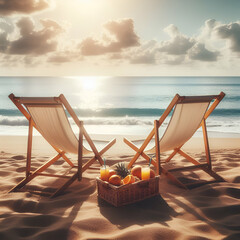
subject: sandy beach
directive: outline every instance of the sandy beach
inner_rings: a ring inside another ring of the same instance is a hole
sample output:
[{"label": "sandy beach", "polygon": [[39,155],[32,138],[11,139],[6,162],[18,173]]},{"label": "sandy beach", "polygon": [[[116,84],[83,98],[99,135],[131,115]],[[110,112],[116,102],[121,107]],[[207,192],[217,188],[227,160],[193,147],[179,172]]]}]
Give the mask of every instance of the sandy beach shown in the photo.
[{"label": "sandy beach", "polygon": [[[23,192],[6,193],[24,177],[27,136],[0,136],[0,163],[1,167],[0,174],[0,223],[0,239],[104,239],[232,239],[240,239],[240,174],[240,138],[211,138],[210,143],[213,165],[213,169],[227,181],[225,182],[209,184],[190,190],[184,190],[174,185],[164,176],[160,177],[159,195],[141,202],[117,208],[97,198],[96,178],[99,174],[99,163],[95,163],[83,175],[83,180],[79,182],[75,181],[63,194],[53,199],[40,195]],[[122,142],[122,136],[117,136],[117,142],[105,155],[108,165],[121,161],[129,162],[134,152]],[[54,155],[54,151],[47,145],[41,137],[34,137],[32,165],[33,169],[39,166],[49,158]],[[65,180],[45,177],[36,177],[26,188],[52,191],[60,184]],[[201,139],[193,138],[185,147],[185,151],[203,162],[204,151]],[[68,165],[60,158],[47,172],[52,173],[63,173],[68,170]],[[185,172],[179,177],[189,179],[207,178],[202,170],[191,172]],[[186,160],[177,155],[171,164],[175,166],[186,165]],[[105,136],[105,139],[111,139],[112,136]],[[95,139],[102,138],[102,136],[95,136]],[[144,164],[142,159],[137,163]]]},{"label": "sandy beach", "polygon": [[[200,0],[134,0],[130,1],[124,0],[0,0],[0,240],[92,240],[96,239],[127,240],[240,240],[240,14],[240,1]],[[117,163],[139,165],[130,173],[122,164],[111,179],[106,165],[114,168]],[[119,206],[126,201],[132,202],[127,205]],[[118,193],[109,194],[109,189]],[[106,166],[101,170],[101,164]]]}]

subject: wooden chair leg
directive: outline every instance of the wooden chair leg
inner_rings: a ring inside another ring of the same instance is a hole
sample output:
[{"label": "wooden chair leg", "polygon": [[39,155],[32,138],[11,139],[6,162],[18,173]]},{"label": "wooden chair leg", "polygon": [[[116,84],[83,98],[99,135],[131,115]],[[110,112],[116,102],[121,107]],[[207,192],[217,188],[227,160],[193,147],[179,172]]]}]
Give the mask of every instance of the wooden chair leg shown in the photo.
[{"label": "wooden chair leg", "polygon": [[98,159],[99,163],[102,165],[103,165],[103,161],[102,158],[94,144],[92,140],[83,126],[82,125],[83,134],[88,143],[92,150],[95,155],[96,159]]},{"label": "wooden chair leg", "polygon": [[27,150],[27,154],[26,169],[26,176],[27,178],[30,174],[31,168],[31,159],[32,147],[32,143],[33,127],[33,121],[30,117],[29,122],[28,138]]},{"label": "wooden chair leg", "polygon": [[16,191],[14,190],[21,188],[29,182],[34,178],[40,173],[46,169],[55,162],[61,157],[61,154],[56,155],[54,158],[53,158],[44,164],[36,170],[31,174],[25,178],[21,181],[8,192]]},{"label": "wooden chair leg", "polygon": [[[79,173],[77,171],[73,176],[62,185],[51,197],[52,198],[57,196],[61,193],[75,181],[78,177]],[[108,143],[99,153],[100,156],[106,152],[111,146],[115,144],[116,140],[117,139],[114,139]],[[81,169],[81,173],[85,171],[93,162],[97,160],[96,156],[95,156],[85,164]],[[79,139],[81,139],[82,136],[81,135]]]},{"label": "wooden chair leg", "polygon": [[159,138],[159,131],[158,133],[159,125],[159,121],[155,120],[154,122],[155,136],[155,146],[156,154],[157,170],[157,174],[160,175],[161,175],[161,169],[160,154]]},{"label": "wooden chair leg", "polygon": [[155,132],[154,129],[153,129],[146,139],[144,141],[142,145],[139,149],[137,148],[138,150],[134,156],[131,160],[129,164],[128,163],[128,168],[130,168],[143,153],[145,149],[153,137]]},{"label": "wooden chair leg", "polygon": [[201,164],[196,160],[183,151],[184,150],[179,149],[178,153],[182,156],[187,160],[196,165],[197,165]]},{"label": "wooden chair leg", "polygon": [[[134,144],[129,140],[126,138],[124,138],[123,141],[130,147],[135,151],[137,152],[141,150]],[[146,154],[144,153],[146,152],[142,152],[140,155],[144,158],[149,162],[150,161],[150,157]],[[157,165],[156,161],[152,159],[152,162],[151,162],[156,168],[157,166]],[[129,168],[132,166],[130,162],[128,165],[128,169]]]},{"label": "wooden chair leg", "polygon": [[62,158],[72,167],[75,165],[71,162],[71,161],[65,154],[65,153],[60,151],[59,153],[60,153]]},{"label": "wooden chair leg", "polygon": [[206,123],[204,119],[203,119],[202,123],[202,127],[203,133],[204,143],[206,155],[207,162],[210,170],[211,168],[212,170],[211,158],[209,146],[207,131],[206,127]]},{"label": "wooden chair leg", "polygon": [[174,150],[165,161],[167,163],[168,162],[178,153],[179,149],[174,149]]},{"label": "wooden chair leg", "polygon": [[82,164],[83,148],[83,131],[82,129],[83,123],[81,120],[80,124],[79,133],[79,138],[78,153],[78,171],[77,169],[78,175],[78,180],[79,182],[82,178]]},{"label": "wooden chair leg", "polygon": [[[114,139],[110,141],[99,153],[99,155],[103,155],[109,148],[115,144],[116,140],[117,139]],[[87,169],[88,169],[91,164],[93,164],[93,162],[97,160],[97,159],[95,155],[94,157],[90,159],[87,163],[84,164],[82,168],[82,172],[83,172]]]}]

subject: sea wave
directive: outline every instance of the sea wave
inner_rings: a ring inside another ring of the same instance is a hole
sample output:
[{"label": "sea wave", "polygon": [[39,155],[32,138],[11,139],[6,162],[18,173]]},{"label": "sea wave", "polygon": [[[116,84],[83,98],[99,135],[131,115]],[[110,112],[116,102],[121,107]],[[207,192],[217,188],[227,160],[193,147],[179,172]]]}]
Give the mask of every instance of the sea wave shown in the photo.
[{"label": "sea wave", "polygon": [[5,116],[0,116],[0,125],[13,126],[28,126],[28,120],[24,117],[15,117],[9,116],[11,117]]},{"label": "sea wave", "polygon": [[[90,117],[92,118],[84,118],[80,119],[83,120],[85,125],[153,125],[153,119],[144,119],[132,117],[124,117],[118,118],[114,117],[110,118],[111,117],[105,118],[98,117],[96,118]],[[28,122],[26,118],[24,117],[11,117],[13,116],[8,117],[4,116],[0,116],[0,125],[13,126],[28,126]],[[72,118],[69,118],[69,122],[72,124],[74,124],[74,122]]]},{"label": "sea wave", "polygon": [[[94,109],[96,110],[90,109],[84,109],[76,108],[74,110],[78,116],[79,118],[88,117],[127,117],[125,116],[134,117],[146,117],[161,116],[165,110],[166,109],[150,108],[110,108]],[[232,108],[234,109],[228,108],[229,109],[218,108],[220,109],[215,109],[211,115],[214,116],[238,116],[240,117],[240,109],[238,108]],[[0,109],[0,115],[3,116],[9,116],[7,117],[14,116],[22,116],[22,114],[16,109]]]},{"label": "sea wave", "polygon": [[[123,117],[84,117],[80,119],[84,121],[84,125],[102,125],[111,126],[140,126],[138,127],[145,126],[153,126],[154,121],[158,117],[132,117],[127,116]],[[207,123],[208,130],[212,131],[225,132],[233,132],[240,133],[240,118],[236,117],[235,118],[223,117],[215,117],[208,118]],[[0,126],[16,126],[21,127],[28,126],[28,122],[25,117],[0,116]],[[162,125],[164,130],[167,126],[170,118],[169,116]],[[75,124],[72,118],[69,117],[69,121],[72,126],[76,125]]]}]

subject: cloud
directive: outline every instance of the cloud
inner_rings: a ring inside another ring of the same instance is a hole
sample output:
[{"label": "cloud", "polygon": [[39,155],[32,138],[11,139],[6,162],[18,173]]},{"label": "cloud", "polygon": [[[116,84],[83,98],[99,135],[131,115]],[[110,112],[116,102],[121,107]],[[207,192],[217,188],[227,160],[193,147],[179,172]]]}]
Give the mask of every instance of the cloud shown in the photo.
[{"label": "cloud", "polygon": [[61,26],[56,22],[52,20],[48,19],[42,20],[40,22],[43,28],[37,31],[35,28],[34,22],[28,17],[23,17],[16,24],[19,29],[21,36],[16,40],[9,42],[8,52],[9,54],[26,55],[42,55],[56,50],[58,44],[56,38],[63,30]]},{"label": "cloud", "polygon": [[73,59],[69,57],[71,56],[63,55],[54,55],[52,56],[51,56],[48,58],[48,62],[58,64],[69,62],[73,61],[71,60]]},{"label": "cloud", "polygon": [[156,62],[155,58],[155,54],[154,52],[146,51],[146,52],[133,57],[130,59],[130,63],[135,64],[155,64]]},{"label": "cloud", "polygon": [[219,56],[219,52],[217,51],[215,51],[213,52],[206,49],[204,44],[200,43],[196,43],[189,51],[188,54],[189,58],[193,60],[206,61],[216,61],[218,56]]},{"label": "cloud", "polygon": [[5,52],[8,46],[7,33],[5,32],[1,33],[0,34],[0,52]]},{"label": "cloud", "polygon": [[22,14],[30,14],[36,12],[41,11],[50,7],[50,5],[51,1],[47,0],[0,0],[0,15]]},{"label": "cloud", "polygon": [[139,47],[135,49],[132,50],[128,55],[128,59],[130,59],[130,63],[135,64],[156,64],[156,56],[158,52],[157,46],[157,42],[155,40],[151,40],[143,44]]},{"label": "cloud", "polygon": [[196,37],[197,40],[202,43],[205,43],[213,40],[212,38],[214,31],[215,26],[216,26],[220,23],[218,22],[214,19],[209,19],[207,20],[206,20],[204,24],[200,29],[200,34],[197,36]]},{"label": "cloud", "polygon": [[180,33],[178,29],[175,25],[172,24],[168,25],[165,29],[164,27],[164,32],[165,32],[172,38],[176,37],[176,36],[180,35]]},{"label": "cloud", "polygon": [[186,54],[189,49],[195,44],[195,40],[192,38],[185,36],[179,32],[178,28],[172,24],[167,27],[163,30],[172,38],[170,40],[161,42],[161,47],[160,45],[159,51],[164,52],[171,55],[179,55]]},{"label": "cloud", "polygon": [[42,63],[40,58],[35,58],[30,56],[20,55],[10,55],[4,54],[0,59],[1,65],[5,67],[15,67],[19,66],[21,67],[25,66],[30,67],[34,67],[38,66]]},{"label": "cloud", "polygon": [[111,34],[115,36],[117,41],[110,44],[115,45],[116,45],[116,47],[120,49],[122,48],[126,48],[139,45],[139,38],[134,31],[134,24],[132,19],[122,19],[124,20],[116,21],[111,21],[105,24],[104,26],[109,32]]},{"label": "cloud", "polygon": [[3,31],[9,34],[10,33],[12,33],[14,29],[14,26],[11,21],[9,21],[3,18],[0,18],[0,31]]},{"label": "cloud", "polygon": [[[173,23],[163,30],[170,36],[170,40],[158,42],[154,40],[151,40],[143,44],[139,45],[139,37],[135,34],[132,20],[127,20],[117,21],[112,21],[104,25],[105,29],[107,29],[110,35],[105,35],[101,42],[90,37],[83,40],[81,44],[82,54],[86,56],[101,55],[112,53],[109,58],[113,60],[127,60],[132,64],[148,64],[152,65],[156,64],[179,65],[188,64],[193,60],[205,62],[212,62],[217,61],[219,56],[221,56],[220,52],[215,49],[213,44],[208,43],[206,47],[205,42],[214,40],[210,38],[214,30],[220,23],[213,19],[207,20],[202,28],[202,30],[198,36],[191,37],[183,35]],[[124,29],[130,25],[132,26],[128,28],[128,34],[123,34],[123,32],[118,29]]]},{"label": "cloud", "polygon": [[27,35],[33,34],[32,33],[34,29],[34,24],[31,18],[27,17],[25,17],[21,19],[16,23],[18,24],[16,24],[19,29],[20,29],[20,33],[22,36]]},{"label": "cloud", "polygon": [[13,24],[10,23],[12,22],[6,21],[6,20],[2,18],[2,20],[0,17],[0,52],[5,52],[8,46],[8,35],[13,32],[14,28]]},{"label": "cloud", "polygon": [[208,19],[205,23],[201,30],[199,35],[192,37],[186,36],[179,32],[178,28],[172,24],[165,28],[164,30],[171,38],[170,40],[161,42],[160,45],[159,51],[166,54],[162,57],[165,64],[174,65],[180,64],[189,63],[189,60],[196,60],[206,62],[210,62],[217,61],[220,55],[220,51],[216,51],[214,47],[215,40],[212,36],[214,29],[220,24],[216,20],[212,19]]},{"label": "cloud", "polygon": [[47,59],[47,62],[52,63],[59,65],[63,63],[78,61],[83,60],[83,58],[78,52],[74,51],[67,51],[69,50],[60,52],[62,51],[52,53]]},{"label": "cloud", "polygon": [[111,59],[118,60],[123,58],[123,57],[121,53],[115,53],[111,54],[109,58]]},{"label": "cloud", "polygon": [[[187,36],[180,32],[176,25],[171,24],[163,30],[171,37],[167,41],[147,40],[140,39],[135,30],[133,19],[125,19],[110,21],[103,25],[103,30],[102,37],[94,38],[87,35],[84,40],[74,39],[67,35],[65,29],[70,26],[62,25],[55,21],[48,19],[40,20],[36,23],[32,18],[26,17],[21,17],[17,22],[9,23],[4,19],[0,19],[0,50],[1,54],[0,59],[1,65],[12,66],[27,66],[34,67],[38,65],[49,67],[59,65],[73,66],[81,61],[81,65],[85,64],[93,66],[105,66],[108,64],[112,66],[125,66],[130,63],[134,69],[133,65],[140,65],[159,66],[169,67],[169,66],[181,68],[188,67],[196,68],[196,66],[201,67],[213,62],[212,66],[224,66],[226,62],[230,63],[231,60],[236,62],[238,55],[233,56],[232,52],[240,52],[239,34],[240,30],[240,22],[223,24],[213,19],[206,20],[197,35]],[[227,41],[228,48],[224,47]]]},{"label": "cloud", "polygon": [[235,23],[223,24],[221,25],[216,27],[215,30],[220,38],[225,39],[227,39],[229,42],[229,48],[234,52],[240,52],[240,22],[233,22]]},{"label": "cloud", "polygon": [[163,58],[162,61],[164,64],[171,65],[178,65],[182,64],[185,60],[186,59],[185,55],[178,55],[176,56],[173,55],[169,56],[167,58]]},{"label": "cloud", "polygon": [[134,31],[134,27],[133,20],[131,19],[121,19],[123,20],[115,21],[111,21],[105,24],[104,27],[108,32],[108,35],[104,35],[104,38],[100,40],[96,40],[90,37],[87,38],[82,41],[79,46],[80,46],[82,55],[87,56],[100,55],[108,53],[121,52],[122,49],[131,48],[129,47],[139,46],[139,38]]},{"label": "cloud", "polygon": [[114,50],[110,51],[109,47],[107,47],[103,45],[98,41],[93,39],[90,37],[85,39],[81,42],[80,46],[82,54],[86,56],[96,55],[100,55],[108,52],[115,52],[113,51]]}]

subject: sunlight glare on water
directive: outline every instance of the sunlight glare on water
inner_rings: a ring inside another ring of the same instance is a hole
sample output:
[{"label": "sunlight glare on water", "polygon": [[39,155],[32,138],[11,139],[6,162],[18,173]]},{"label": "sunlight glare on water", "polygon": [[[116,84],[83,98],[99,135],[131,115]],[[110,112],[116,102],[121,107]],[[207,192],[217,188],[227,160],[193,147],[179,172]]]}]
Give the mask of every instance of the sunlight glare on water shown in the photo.
[{"label": "sunlight glare on water", "polygon": [[83,90],[88,91],[92,91],[96,90],[97,86],[98,83],[100,83],[96,80],[98,80],[97,77],[80,77],[79,79],[81,83]]},{"label": "sunlight glare on water", "polygon": [[81,90],[73,94],[76,95],[79,100],[77,104],[76,104],[79,108],[96,110],[100,107],[99,100],[100,96],[101,98],[101,93],[100,89],[102,84],[103,84],[104,78],[102,77],[89,76],[83,77],[85,76],[81,76],[77,77],[70,77],[68,78],[74,79],[76,84],[78,85],[76,88]]}]

